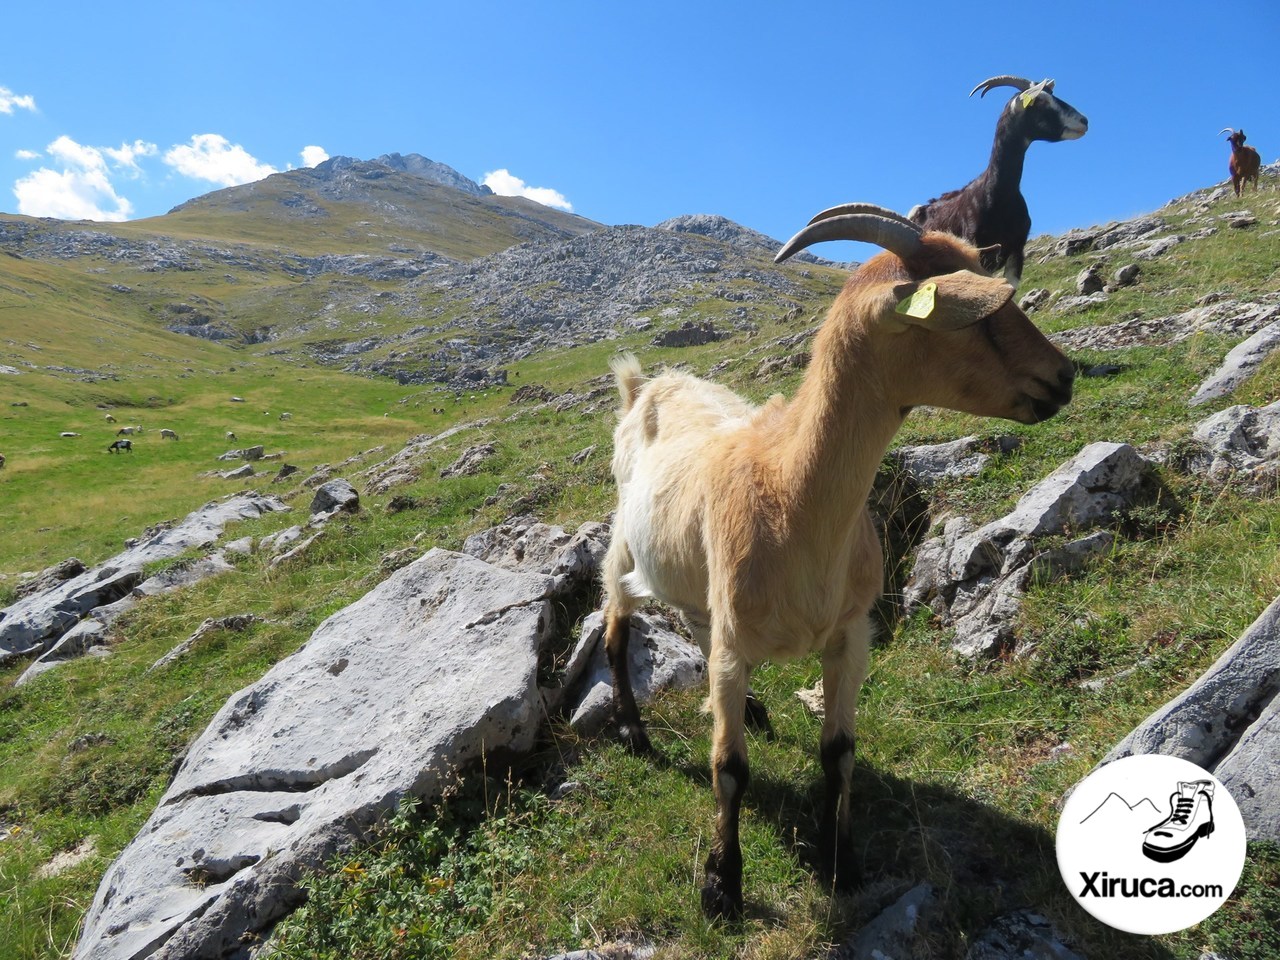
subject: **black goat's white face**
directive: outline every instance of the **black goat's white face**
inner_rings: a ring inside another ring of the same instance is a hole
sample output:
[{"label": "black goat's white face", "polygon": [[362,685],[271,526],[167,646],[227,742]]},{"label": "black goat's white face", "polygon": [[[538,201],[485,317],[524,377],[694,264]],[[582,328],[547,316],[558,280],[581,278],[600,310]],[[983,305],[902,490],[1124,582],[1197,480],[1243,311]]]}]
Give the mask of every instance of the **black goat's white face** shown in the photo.
[{"label": "black goat's white face", "polygon": [[1007,109],[1013,114],[1023,114],[1023,121],[1027,126],[1028,139],[1053,142],[1078,139],[1088,131],[1088,121],[1085,116],[1065,101],[1052,95],[1053,81],[1049,80],[1033,85],[1027,90],[1014,96],[1009,102]]}]

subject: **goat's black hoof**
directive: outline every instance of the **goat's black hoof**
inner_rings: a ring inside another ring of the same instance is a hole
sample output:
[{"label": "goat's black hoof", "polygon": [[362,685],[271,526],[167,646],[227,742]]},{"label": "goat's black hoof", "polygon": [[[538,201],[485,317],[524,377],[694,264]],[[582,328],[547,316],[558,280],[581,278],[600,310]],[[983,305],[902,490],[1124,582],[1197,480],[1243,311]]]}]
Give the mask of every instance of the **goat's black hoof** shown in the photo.
[{"label": "goat's black hoof", "polygon": [[745,725],[751,730],[764,736],[770,742],[777,740],[776,734],[770,720],[767,708],[755,695],[749,695],[746,700],[744,715]]},{"label": "goat's black hoof", "polygon": [[627,751],[637,756],[652,756],[655,751],[642,723],[619,723],[617,730],[618,740]]},{"label": "goat's black hoof", "polygon": [[829,859],[824,865],[825,871],[830,878],[833,889],[839,893],[849,893],[858,887],[861,877],[861,869],[855,861],[852,843],[843,843],[836,846],[829,855]]},{"label": "goat's black hoof", "polygon": [[743,917],[743,904],[741,890],[733,891],[725,889],[725,884],[722,878],[715,874],[709,873],[701,892],[701,901],[704,914],[709,920],[735,922]]}]

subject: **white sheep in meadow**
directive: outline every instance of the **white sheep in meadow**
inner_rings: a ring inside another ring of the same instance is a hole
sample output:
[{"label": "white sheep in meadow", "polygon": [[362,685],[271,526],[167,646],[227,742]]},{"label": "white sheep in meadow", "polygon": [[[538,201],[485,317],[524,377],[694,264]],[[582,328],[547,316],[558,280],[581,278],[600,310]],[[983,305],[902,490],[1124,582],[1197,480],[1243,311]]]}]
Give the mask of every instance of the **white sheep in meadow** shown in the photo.
[{"label": "white sheep in meadow", "polygon": [[702,894],[702,909],[711,917],[738,917],[743,906],[738,816],[749,775],[744,727],[750,671],[762,661],[821,652],[825,706],[820,752],[826,786],[822,858],[842,889],[852,881],[853,849],[850,803],[856,706],[868,665],[871,606],[883,589],[882,553],[866,500],[884,451],[913,406],[928,405],[1033,424],[1054,415],[1071,397],[1073,366],[1012,301],[1013,287],[983,271],[976,248],[945,233],[927,232],[899,215],[870,205],[846,205],[841,214],[816,221],[779,251],[779,262],[818,240],[848,239],[874,243],[886,249],[856,270],[837,297],[816,339],[809,368],[794,397],[754,406],[724,387],[685,374],[667,373],[646,381],[634,356],[613,362],[622,402],[612,465],[620,496],[605,568],[605,642],[614,685],[614,717],[621,742],[638,754],[652,749],[633,694],[627,659],[630,614],[650,596],[679,609],[707,657],[714,732],[711,760],[717,814]]}]

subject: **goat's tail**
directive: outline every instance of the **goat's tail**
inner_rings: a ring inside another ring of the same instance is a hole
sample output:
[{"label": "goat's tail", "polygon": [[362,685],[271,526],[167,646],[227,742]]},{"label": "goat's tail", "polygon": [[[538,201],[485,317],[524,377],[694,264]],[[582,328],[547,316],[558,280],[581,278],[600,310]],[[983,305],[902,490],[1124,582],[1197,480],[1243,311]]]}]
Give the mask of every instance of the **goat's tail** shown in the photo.
[{"label": "goat's tail", "polygon": [[621,413],[624,414],[632,408],[638,396],[643,384],[643,377],[640,363],[634,354],[626,353],[611,359],[610,367],[615,376],[622,401]]}]

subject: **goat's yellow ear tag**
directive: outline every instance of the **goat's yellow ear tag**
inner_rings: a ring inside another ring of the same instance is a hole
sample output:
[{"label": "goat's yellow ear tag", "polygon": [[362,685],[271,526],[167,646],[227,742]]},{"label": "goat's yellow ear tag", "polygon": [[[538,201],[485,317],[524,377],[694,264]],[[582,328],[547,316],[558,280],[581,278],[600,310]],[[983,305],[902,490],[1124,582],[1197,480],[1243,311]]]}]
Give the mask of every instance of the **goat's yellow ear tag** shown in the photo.
[{"label": "goat's yellow ear tag", "polygon": [[1027,110],[1036,100],[1036,93],[1032,92],[1026,92],[1021,97],[1022,107]]},{"label": "goat's yellow ear tag", "polygon": [[899,302],[895,309],[896,313],[918,319],[928,318],[935,308],[935,296],[938,285],[932,281],[923,285],[911,295]]}]

